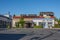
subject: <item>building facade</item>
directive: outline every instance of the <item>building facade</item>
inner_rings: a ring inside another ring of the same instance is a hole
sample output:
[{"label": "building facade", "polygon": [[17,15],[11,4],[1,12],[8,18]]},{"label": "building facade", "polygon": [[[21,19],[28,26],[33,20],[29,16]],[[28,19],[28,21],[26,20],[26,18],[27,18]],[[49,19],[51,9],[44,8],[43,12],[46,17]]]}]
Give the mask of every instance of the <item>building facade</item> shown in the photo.
[{"label": "building facade", "polygon": [[23,16],[24,20],[26,23],[27,24],[31,23],[30,24],[30,25],[34,23],[38,26],[41,25],[44,27],[42,28],[52,28],[54,25],[54,13],[52,12],[41,12],[39,16],[35,15],[31,15],[31,14],[27,16],[27,15],[16,16],[13,16],[13,25],[11,26],[15,27],[17,26],[15,26],[18,21],[19,23],[19,21],[21,17],[22,16]]},{"label": "building facade", "polygon": [[10,18],[4,15],[0,15],[0,28],[6,28],[9,27],[7,26],[12,27],[12,18]]},{"label": "building facade", "polygon": [[33,19],[33,22],[35,22],[37,26],[42,25],[43,25],[43,28],[50,28],[54,27],[54,13],[52,12],[40,12],[40,16],[43,16],[43,18],[37,18]]},{"label": "building facade", "polygon": [[[33,24],[32,20],[35,18],[39,18],[39,16],[24,16],[26,15],[22,16],[24,19],[26,25],[27,24],[31,26]],[[13,25],[11,26],[16,27],[16,23],[20,21],[21,17],[21,16],[13,16],[13,22],[12,20]]]},{"label": "building facade", "polygon": [[44,29],[45,28],[50,28],[54,27],[54,18],[35,18],[37,19],[33,19],[33,21],[37,26],[42,25]]}]

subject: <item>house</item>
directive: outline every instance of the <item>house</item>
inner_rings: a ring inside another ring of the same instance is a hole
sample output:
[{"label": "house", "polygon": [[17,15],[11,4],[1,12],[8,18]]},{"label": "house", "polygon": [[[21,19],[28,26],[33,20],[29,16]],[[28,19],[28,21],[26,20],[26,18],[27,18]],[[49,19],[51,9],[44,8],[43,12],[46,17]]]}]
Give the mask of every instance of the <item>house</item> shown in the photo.
[{"label": "house", "polygon": [[[40,18],[34,18],[33,21],[37,26],[42,25],[43,25],[43,28],[50,28],[54,27],[54,13],[52,12],[40,12]],[[42,17],[41,18],[41,16],[42,16]]]},{"label": "house", "polygon": [[[38,15],[32,14],[28,14],[30,15],[23,14],[19,16],[13,16],[13,25],[11,26],[16,27],[16,23],[19,22],[20,18],[23,17],[25,22],[25,24],[27,24],[28,29],[29,28],[32,27],[32,24],[36,24],[37,26],[42,25],[44,29],[45,28],[52,28],[54,25],[54,13],[52,12],[41,12],[40,15],[36,16]],[[27,25],[25,25],[25,26],[26,26]]]},{"label": "house", "polygon": [[13,16],[13,25],[11,26],[16,27],[16,24],[20,21],[21,17],[23,17],[26,25],[27,25],[27,29],[28,28],[32,27],[33,22],[31,21],[35,18],[39,18],[39,16],[37,16],[34,14],[35,15],[31,14],[27,15],[23,14],[19,16]]},{"label": "house", "polygon": [[54,18],[37,18],[33,19],[33,21],[37,26],[42,25],[44,29],[45,28],[50,28],[54,27]]}]

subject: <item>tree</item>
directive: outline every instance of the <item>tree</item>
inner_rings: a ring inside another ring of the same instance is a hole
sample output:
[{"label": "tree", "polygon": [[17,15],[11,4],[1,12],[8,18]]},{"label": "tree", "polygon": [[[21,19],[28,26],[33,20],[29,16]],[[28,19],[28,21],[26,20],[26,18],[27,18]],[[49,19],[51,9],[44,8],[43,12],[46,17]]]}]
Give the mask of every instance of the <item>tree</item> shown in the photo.
[{"label": "tree", "polygon": [[25,22],[23,17],[22,16],[19,22],[19,25],[20,23],[23,29],[23,27]]},{"label": "tree", "polygon": [[54,28],[60,28],[60,17],[59,19],[55,18],[55,21],[59,22],[57,23],[59,24],[55,24]]},{"label": "tree", "polygon": [[56,21],[58,21],[58,18],[56,17],[53,19]]},{"label": "tree", "polygon": [[59,17],[58,24],[60,27],[60,19]]}]

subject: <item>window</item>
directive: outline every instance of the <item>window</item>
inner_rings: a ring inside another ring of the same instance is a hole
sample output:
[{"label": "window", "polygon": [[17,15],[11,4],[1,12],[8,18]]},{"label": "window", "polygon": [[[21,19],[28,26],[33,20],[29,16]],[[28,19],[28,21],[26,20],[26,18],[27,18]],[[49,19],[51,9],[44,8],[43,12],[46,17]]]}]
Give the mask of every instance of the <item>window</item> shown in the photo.
[{"label": "window", "polygon": [[52,26],[52,22],[48,22],[48,26]]},{"label": "window", "polygon": [[41,22],[39,22],[39,25],[41,25]]},{"label": "window", "polygon": [[0,19],[0,25],[4,24],[3,23],[2,19],[1,21]]},{"label": "window", "polygon": [[46,22],[42,22],[42,25],[45,26]]},{"label": "window", "polygon": [[48,22],[48,24],[52,24],[52,22]]},{"label": "window", "polygon": [[36,22],[34,22],[35,27],[36,26]]}]

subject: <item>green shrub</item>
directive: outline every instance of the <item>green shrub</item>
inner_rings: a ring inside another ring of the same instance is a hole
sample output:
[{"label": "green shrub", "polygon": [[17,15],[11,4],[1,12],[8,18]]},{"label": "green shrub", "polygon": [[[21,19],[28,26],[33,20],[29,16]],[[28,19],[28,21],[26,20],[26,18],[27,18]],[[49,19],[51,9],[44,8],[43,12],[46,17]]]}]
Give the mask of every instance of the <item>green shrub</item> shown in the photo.
[{"label": "green shrub", "polygon": [[10,27],[11,26],[7,25],[7,28],[10,29]]},{"label": "green shrub", "polygon": [[56,25],[55,23],[54,28],[60,28],[60,27],[57,23]]},{"label": "green shrub", "polygon": [[34,26],[34,28],[43,28],[43,26]]}]

